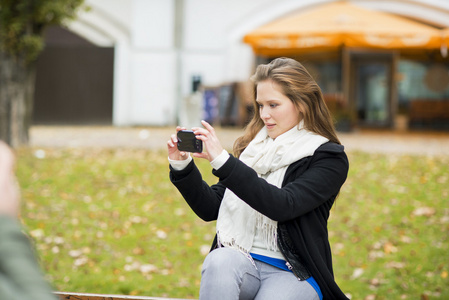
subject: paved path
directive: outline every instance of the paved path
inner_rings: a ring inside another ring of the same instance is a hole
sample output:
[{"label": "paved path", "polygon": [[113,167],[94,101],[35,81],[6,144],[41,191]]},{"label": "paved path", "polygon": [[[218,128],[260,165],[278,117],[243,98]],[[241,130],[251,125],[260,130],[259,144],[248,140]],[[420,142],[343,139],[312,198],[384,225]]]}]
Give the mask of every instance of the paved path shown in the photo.
[{"label": "paved path", "polygon": [[[123,127],[101,126],[33,126],[30,132],[30,146],[35,147],[95,147],[118,148],[122,147],[129,148],[161,149],[165,149],[168,138],[174,132],[174,128],[158,127]],[[449,132],[405,132],[383,131],[367,131],[363,130],[350,133],[339,133],[339,138],[345,146],[347,151],[362,151],[378,153],[414,154],[437,155],[449,156]],[[224,147],[228,150],[232,149],[233,141],[242,134],[242,129],[215,128]]]}]

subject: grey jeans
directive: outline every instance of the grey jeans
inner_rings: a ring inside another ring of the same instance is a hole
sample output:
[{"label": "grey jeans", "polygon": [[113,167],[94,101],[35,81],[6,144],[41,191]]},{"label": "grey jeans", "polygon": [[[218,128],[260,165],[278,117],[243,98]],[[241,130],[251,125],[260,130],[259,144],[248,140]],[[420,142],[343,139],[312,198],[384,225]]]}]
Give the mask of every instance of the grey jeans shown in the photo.
[{"label": "grey jeans", "polygon": [[203,264],[199,300],[206,300],[216,299],[227,300],[247,300],[251,299],[258,300],[271,300],[275,299],[290,300],[296,299],[319,300],[319,296],[311,285],[306,281],[299,281],[293,273],[285,271],[265,263],[255,260],[255,265],[242,253],[236,250],[228,248],[218,248],[208,254]]}]

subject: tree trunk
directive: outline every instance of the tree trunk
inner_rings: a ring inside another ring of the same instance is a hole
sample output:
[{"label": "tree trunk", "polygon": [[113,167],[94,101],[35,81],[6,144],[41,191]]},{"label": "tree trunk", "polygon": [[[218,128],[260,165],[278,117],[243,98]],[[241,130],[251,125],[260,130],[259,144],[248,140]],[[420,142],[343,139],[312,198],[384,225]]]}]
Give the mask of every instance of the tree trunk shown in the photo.
[{"label": "tree trunk", "polygon": [[0,139],[4,141],[14,148],[21,146],[28,145],[29,139],[29,129],[31,125],[32,117],[32,109],[34,89],[35,77],[34,65],[27,65],[19,59],[15,58],[7,53],[0,51]]}]

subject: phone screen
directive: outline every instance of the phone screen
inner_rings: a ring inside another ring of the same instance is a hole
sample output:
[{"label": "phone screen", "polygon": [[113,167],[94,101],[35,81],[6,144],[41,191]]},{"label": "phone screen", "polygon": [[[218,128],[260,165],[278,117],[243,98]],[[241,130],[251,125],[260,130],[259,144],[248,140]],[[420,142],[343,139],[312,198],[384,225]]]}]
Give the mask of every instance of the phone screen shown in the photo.
[{"label": "phone screen", "polygon": [[202,141],[197,139],[193,131],[187,130],[182,130],[177,133],[178,144],[177,142],[178,150],[182,151],[191,152],[196,152],[201,153],[202,151]]}]

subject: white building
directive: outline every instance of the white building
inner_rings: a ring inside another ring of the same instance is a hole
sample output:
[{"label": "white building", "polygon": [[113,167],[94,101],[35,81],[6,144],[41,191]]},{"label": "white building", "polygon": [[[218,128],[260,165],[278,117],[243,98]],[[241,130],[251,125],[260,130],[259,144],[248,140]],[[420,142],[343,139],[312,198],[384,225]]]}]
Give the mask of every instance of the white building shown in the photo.
[{"label": "white building", "polygon": [[[218,86],[225,83],[247,80],[252,73],[255,63],[255,57],[250,46],[243,43],[242,39],[244,35],[264,24],[314,5],[329,3],[335,1],[319,0],[85,0],[90,10],[80,12],[78,19],[68,25],[69,30],[100,47],[114,47],[112,124],[119,126],[138,125],[161,126],[176,124],[182,100],[192,93],[192,77],[199,75],[204,85],[211,86]],[[363,7],[388,12],[443,27],[449,27],[449,0],[404,0],[388,1],[366,0],[349,1]]]}]

